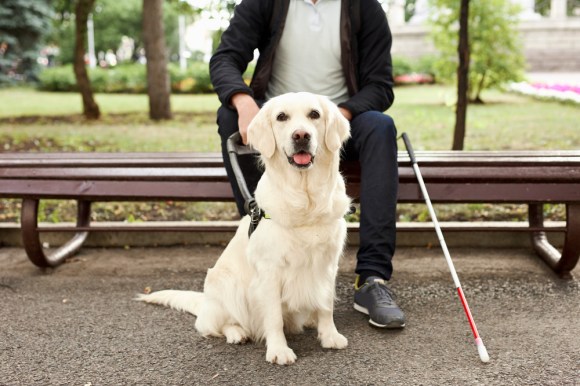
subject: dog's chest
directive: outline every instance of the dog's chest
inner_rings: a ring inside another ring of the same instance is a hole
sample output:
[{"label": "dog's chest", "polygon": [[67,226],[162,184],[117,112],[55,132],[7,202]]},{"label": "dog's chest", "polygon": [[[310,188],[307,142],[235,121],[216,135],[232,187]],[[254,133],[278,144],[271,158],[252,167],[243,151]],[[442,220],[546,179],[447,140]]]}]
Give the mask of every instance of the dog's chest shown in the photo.
[{"label": "dog's chest", "polygon": [[273,220],[263,220],[250,239],[248,249],[248,259],[258,275],[265,275],[269,279],[275,278],[279,281],[281,290],[281,299],[286,309],[295,312],[310,311],[321,308],[325,304],[331,304],[334,294],[334,284],[340,256],[341,256],[346,236],[346,222],[342,218],[337,220],[312,226],[307,226],[292,228],[287,228]]},{"label": "dog's chest", "polygon": [[343,244],[346,233],[341,225],[329,227],[318,227],[314,229],[305,229],[295,232],[292,236],[294,240],[285,254],[282,267],[282,302],[288,310],[295,311],[313,310],[323,308],[325,304],[330,304],[334,296],[334,288],[335,278],[338,266],[338,261],[342,253]]},{"label": "dog's chest", "polygon": [[310,265],[318,263],[327,264],[334,260],[337,254],[342,250],[346,236],[346,225],[345,220],[341,219],[325,224],[323,223],[311,226],[306,226],[289,229],[280,229],[281,233],[281,238],[287,240],[286,246],[286,257],[288,268],[295,267],[300,270],[303,265]]},{"label": "dog's chest", "polygon": [[334,286],[336,273],[338,265],[338,256],[334,256],[327,254],[311,253],[307,255],[297,256],[288,256],[283,274],[280,276],[281,280],[281,300],[285,309],[291,312],[298,312],[311,311],[324,308],[324,305],[329,303],[334,296]]}]

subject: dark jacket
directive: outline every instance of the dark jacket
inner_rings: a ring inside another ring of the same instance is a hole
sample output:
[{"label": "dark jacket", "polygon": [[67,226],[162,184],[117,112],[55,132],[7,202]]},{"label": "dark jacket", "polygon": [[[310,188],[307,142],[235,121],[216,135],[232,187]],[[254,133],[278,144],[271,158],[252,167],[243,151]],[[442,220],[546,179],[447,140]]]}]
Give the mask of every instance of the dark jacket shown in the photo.
[{"label": "dark jacket", "polygon": [[[243,0],[235,9],[233,17],[227,30],[223,33],[220,45],[210,61],[210,73],[212,82],[220,100],[225,106],[230,106],[230,98],[236,93],[241,92],[249,94],[258,100],[264,100],[272,69],[274,55],[282,34],[290,0]],[[350,98],[339,105],[346,108],[355,116],[366,111],[383,111],[392,105],[394,99],[391,54],[392,36],[383,10],[377,0],[342,0],[341,22],[341,59]],[[260,53],[251,84],[248,88],[241,76],[253,58],[256,47]]]}]

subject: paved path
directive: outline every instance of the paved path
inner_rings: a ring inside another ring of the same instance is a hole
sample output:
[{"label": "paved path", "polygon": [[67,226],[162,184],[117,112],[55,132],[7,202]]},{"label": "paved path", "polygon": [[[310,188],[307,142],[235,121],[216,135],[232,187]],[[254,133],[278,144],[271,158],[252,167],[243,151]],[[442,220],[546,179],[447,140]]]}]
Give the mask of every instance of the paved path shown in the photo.
[{"label": "paved path", "polygon": [[[55,270],[40,271],[29,263],[20,249],[0,248],[0,385],[191,385],[202,384],[271,385],[580,385],[580,280],[562,281],[553,276],[528,250],[459,249],[451,251],[468,300],[491,357],[490,364],[481,363],[440,249],[401,249],[397,254],[396,275],[392,283],[408,318],[408,326],[402,331],[387,331],[370,328],[364,316],[351,309],[353,251],[348,251],[338,281],[338,298],[335,317],[338,328],[349,340],[349,348],[341,351],[322,350],[313,331],[289,337],[289,343],[300,359],[292,366],[282,367],[265,363],[265,348],[259,344],[232,346],[219,339],[199,337],[193,328],[194,316],[132,301],[134,294],[146,287],[161,288],[201,289],[206,270],[220,252],[219,246],[194,248],[86,249],[71,262]],[[580,278],[578,267],[573,274]]]}]

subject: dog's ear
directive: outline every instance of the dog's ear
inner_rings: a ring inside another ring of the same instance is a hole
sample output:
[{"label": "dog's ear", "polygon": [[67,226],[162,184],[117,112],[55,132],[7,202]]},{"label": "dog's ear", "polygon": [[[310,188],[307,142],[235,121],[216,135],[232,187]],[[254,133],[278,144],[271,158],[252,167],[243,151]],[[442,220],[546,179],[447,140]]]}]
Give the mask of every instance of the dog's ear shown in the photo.
[{"label": "dog's ear", "polygon": [[336,105],[327,98],[325,97],[321,97],[323,106],[326,111],[326,121],[325,142],[326,146],[330,151],[334,152],[339,150],[344,142],[350,137],[350,123],[342,114]]},{"label": "dog's ear", "polygon": [[248,128],[248,143],[262,154],[261,155],[267,158],[271,158],[275,152],[276,146],[274,135],[272,129],[272,125],[270,117],[270,112],[271,108],[267,102],[260,110],[251,122]]}]

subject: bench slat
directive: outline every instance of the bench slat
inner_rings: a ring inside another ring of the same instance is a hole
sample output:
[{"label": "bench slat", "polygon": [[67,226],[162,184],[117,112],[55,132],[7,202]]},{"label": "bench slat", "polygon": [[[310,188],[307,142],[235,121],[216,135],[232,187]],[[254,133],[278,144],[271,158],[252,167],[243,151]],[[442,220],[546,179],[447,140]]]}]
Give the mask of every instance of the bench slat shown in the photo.
[{"label": "bench slat", "polygon": [[[420,166],[422,176],[426,183],[442,181],[446,181],[450,183],[479,183],[509,181],[510,182],[530,182],[534,181],[545,182],[563,182],[580,181],[580,165],[576,166],[560,166],[556,167],[550,166],[515,166],[511,167],[499,166],[491,166],[474,169],[474,167],[462,166],[451,167],[430,165],[431,166]],[[416,177],[413,171],[410,167],[399,167],[399,177],[400,181],[414,181]],[[347,177],[351,175],[355,175],[358,173],[344,173]]]},{"label": "bench slat", "polygon": [[[449,184],[441,181],[440,183],[430,183],[427,188],[432,202],[439,203],[557,203],[576,202],[580,201],[580,190],[577,183],[493,183],[471,184]],[[423,198],[420,192],[418,185],[401,183],[399,187],[399,202],[403,203],[424,202]]]},{"label": "bench slat", "polygon": [[[233,195],[229,182],[225,179],[221,181],[198,181],[194,183],[187,181],[167,181],[162,184],[156,181],[134,181],[129,184],[122,181],[60,181],[57,185],[51,180],[31,180],[23,184],[17,180],[5,180],[0,186],[0,197],[49,198],[72,199],[76,198],[99,201],[150,200],[213,201],[232,201]],[[580,190],[578,184],[526,183],[492,183],[470,184],[450,184],[441,182],[429,184],[428,189],[432,201],[439,203],[476,203],[480,202],[499,203],[561,202],[580,201]],[[399,186],[399,201],[403,203],[412,202],[424,202],[417,182],[402,182]],[[351,197],[359,197],[359,183],[347,184],[347,190]]]},{"label": "bench slat", "polygon": [[223,167],[223,160],[221,155],[202,156],[174,157],[148,157],[98,158],[84,157],[62,158],[44,157],[44,154],[42,158],[0,158],[0,168],[20,168],[33,167],[37,168],[50,167],[65,167],[69,168],[80,167],[104,166],[117,167]]},{"label": "bench slat", "polygon": [[180,159],[186,158],[187,159],[196,158],[215,157],[219,156],[221,159],[221,153],[217,152],[45,152],[41,153],[35,152],[15,152],[11,153],[0,153],[0,163],[4,160],[19,159],[23,159],[36,160],[40,158],[45,159],[106,159],[149,159],[154,158],[161,159],[165,158]]},{"label": "bench slat", "polygon": [[[83,167],[96,166],[125,167],[162,167],[166,166],[179,167],[223,167],[223,161],[220,153],[41,153],[0,153],[0,168],[21,167]],[[509,165],[580,165],[580,151],[558,151],[552,152],[510,151],[469,152],[451,151],[417,151],[416,155],[420,166],[438,165],[455,166],[483,166],[491,164],[498,166]],[[398,158],[401,165],[409,165],[409,159],[405,152],[399,152]]]},{"label": "bench slat", "polygon": [[[0,161],[12,159],[37,159],[40,157],[46,159],[82,159],[86,158],[97,159],[130,159],[171,158],[178,159],[182,158],[211,157],[217,157],[221,158],[221,153],[217,152],[47,152],[43,153],[27,152],[6,152],[0,154]],[[444,150],[415,150],[416,156],[431,157],[447,156],[456,157],[469,157],[473,156],[492,157],[498,156],[511,158],[520,157],[539,157],[537,158],[570,157],[575,158],[580,157],[580,151],[576,150],[490,150],[471,151],[467,150],[462,151]],[[398,151],[399,157],[408,155],[405,150]]]},{"label": "bench slat", "polygon": [[[49,168],[0,168],[0,182],[7,179],[27,181],[39,179],[44,180],[52,180],[56,183],[67,180],[108,180],[179,181],[191,182],[206,181],[225,181],[227,177],[224,167],[159,167],[155,168],[143,167],[85,167],[63,168],[53,167]],[[446,181],[456,183],[473,183],[506,181],[517,182],[559,182],[580,181],[580,164],[578,167],[570,166],[551,167],[547,166],[539,167],[490,167],[478,169],[475,174],[473,167],[459,167],[425,166],[420,169],[425,182]],[[400,182],[415,181],[414,171],[409,167],[400,166],[399,171]],[[348,168],[343,172],[349,183],[361,181],[357,168]]]},{"label": "bench slat", "polygon": [[174,167],[153,168],[145,167],[91,167],[55,168],[20,168],[0,169],[0,182],[3,178],[29,180],[40,179],[61,181],[62,180],[154,180],[162,181],[171,180],[179,180],[195,182],[200,181],[223,180],[227,177],[224,167],[182,167],[178,168]]},{"label": "bench slat", "polygon": [[79,199],[99,201],[148,200],[217,201],[230,201],[234,199],[230,184],[226,181],[196,181],[195,183],[187,181],[167,181],[161,184],[157,181],[135,181],[128,184],[126,181],[79,181],[67,180],[61,181],[57,184],[52,180],[31,180],[23,184],[18,180],[3,180],[0,184],[0,197],[11,197],[28,198]]}]

